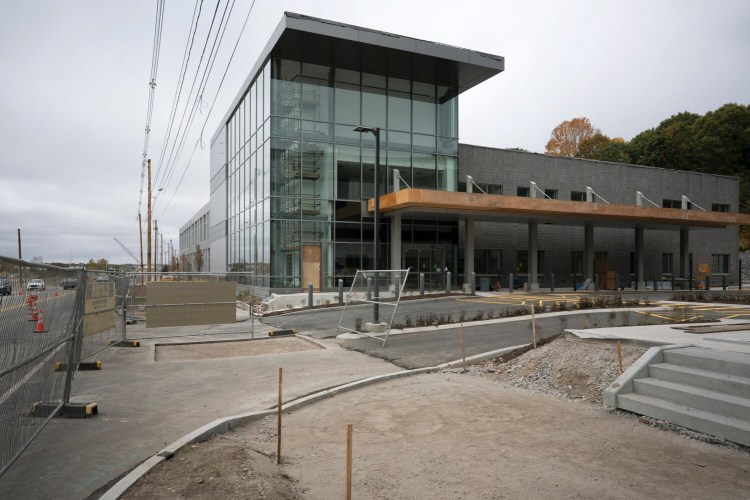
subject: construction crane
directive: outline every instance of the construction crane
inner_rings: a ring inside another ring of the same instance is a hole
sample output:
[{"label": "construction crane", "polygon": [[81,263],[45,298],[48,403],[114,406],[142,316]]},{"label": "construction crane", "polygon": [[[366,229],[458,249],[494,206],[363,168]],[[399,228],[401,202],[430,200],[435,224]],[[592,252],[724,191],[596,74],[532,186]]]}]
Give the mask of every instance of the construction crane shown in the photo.
[{"label": "construction crane", "polygon": [[137,265],[141,264],[139,260],[134,253],[127,248],[124,244],[115,237],[114,239],[123,250],[134,260]]}]

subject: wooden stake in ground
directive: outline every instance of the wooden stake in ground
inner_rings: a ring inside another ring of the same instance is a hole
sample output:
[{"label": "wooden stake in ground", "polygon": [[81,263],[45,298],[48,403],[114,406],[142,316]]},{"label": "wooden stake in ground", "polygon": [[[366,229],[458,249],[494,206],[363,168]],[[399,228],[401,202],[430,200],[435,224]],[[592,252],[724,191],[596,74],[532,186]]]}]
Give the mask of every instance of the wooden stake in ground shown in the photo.
[{"label": "wooden stake in ground", "polygon": [[619,375],[623,373],[622,354],[621,346],[621,342],[618,340],[616,344],[616,350],[618,358]]},{"label": "wooden stake in ground", "polygon": [[282,384],[283,374],[282,369],[283,368],[279,367],[278,376],[278,400],[277,423],[277,465],[281,465],[281,445],[282,423]]},{"label": "wooden stake in ground", "polygon": [[535,306],[533,302],[530,307],[531,307],[532,334],[533,342],[533,347],[535,350],[537,346],[536,343],[536,334],[535,313]]},{"label": "wooden stake in ground", "polygon": [[348,423],[347,430],[347,453],[346,476],[346,495],[345,493],[346,500],[351,500],[352,496],[352,459],[353,437],[353,425]]},{"label": "wooden stake in ground", "polygon": [[466,364],[465,347],[464,336],[463,323],[461,322],[460,326],[461,346],[462,351],[463,369],[464,374],[466,371]]}]

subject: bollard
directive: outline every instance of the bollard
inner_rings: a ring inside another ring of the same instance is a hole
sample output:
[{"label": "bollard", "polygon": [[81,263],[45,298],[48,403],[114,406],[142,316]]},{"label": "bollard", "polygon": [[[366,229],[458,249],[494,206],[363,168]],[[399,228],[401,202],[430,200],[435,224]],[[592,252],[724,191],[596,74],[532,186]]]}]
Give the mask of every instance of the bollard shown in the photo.
[{"label": "bollard", "polygon": [[309,308],[313,308],[313,285],[312,283],[308,283],[308,306]]},{"label": "bollard", "polygon": [[372,300],[372,278],[368,277],[366,281],[367,285],[367,293],[366,291],[367,300],[370,301]]},{"label": "bollard", "polygon": [[423,296],[425,295],[425,277],[424,273],[420,273],[419,276],[419,285],[420,295]]},{"label": "bollard", "polygon": [[672,274],[671,277],[671,289],[674,293],[675,287],[675,281],[674,274]]},{"label": "bollard", "polygon": [[339,279],[338,282],[338,299],[339,305],[343,305],[343,279]]},{"label": "bollard", "polygon": [[395,286],[394,295],[396,299],[400,299],[401,281],[400,276],[396,276],[395,281]]},{"label": "bollard", "polygon": [[449,296],[451,293],[451,284],[452,286],[451,279],[451,273],[452,272],[448,271],[446,273],[446,292]]},{"label": "bollard", "polygon": [[726,275],[722,275],[722,288],[725,292],[726,290]]},{"label": "bollard", "polygon": [[477,273],[473,272],[471,274],[471,295],[476,295],[476,274]]},{"label": "bollard", "polygon": [[710,291],[710,275],[707,275],[706,278],[706,283],[705,288],[706,286],[706,291]]},{"label": "bollard", "polygon": [[594,282],[595,280],[594,286],[594,290],[595,292],[598,291],[599,281],[599,275],[600,274],[596,273],[594,275]]},{"label": "bollard", "polygon": [[550,292],[554,292],[554,285],[555,277],[554,273],[551,273],[550,290]]},{"label": "bollard", "polygon": [[653,290],[656,291],[657,291],[657,277],[658,276],[654,275],[653,280]]},{"label": "bollard", "polygon": [[509,293],[513,293],[513,273],[509,273],[509,285],[508,283],[509,289]]}]

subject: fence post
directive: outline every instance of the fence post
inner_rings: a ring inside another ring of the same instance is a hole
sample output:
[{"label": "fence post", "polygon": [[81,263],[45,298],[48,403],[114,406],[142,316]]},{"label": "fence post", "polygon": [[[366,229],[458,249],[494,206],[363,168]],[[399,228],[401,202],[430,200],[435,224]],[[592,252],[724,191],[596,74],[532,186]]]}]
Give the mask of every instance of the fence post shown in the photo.
[{"label": "fence post", "polygon": [[737,261],[739,262],[738,269],[738,278],[739,278],[738,282],[738,286],[740,291],[742,290],[742,260],[740,259]]},{"label": "fence post", "polygon": [[725,292],[726,290],[726,276],[724,273],[722,276],[722,288]]},{"label": "fence post", "polygon": [[394,298],[399,299],[400,298],[401,280],[400,276],[396,276],[395,283]]},{"label": "fence post", "polygon": [[308,306],[309,308],[313,308],[313,285],[312,283],[308,283],[307,287],[308,297]]},{"label": "fence post", "polygon": [[689,259],[689,290],[693,292],[693,261],[692,254]]},{"label": "fence post", "polygon": [[620,291],[621,286],[620,288],[619,273],[617,272],[615,272],[615,287],[617,291]]},{"label": "fence post", "polygon": [[451,284],[452,286],[451,279],[451,273],[452,272],[448,271],[446,273],[446,293],[450,295],[451,293]]},{"label": "fence post", "polygon": [[709,274],[707,275],[706,276],[706,291],[710,291],[710,274]]},{"label": "fence post", "polygon": [[513,287],[514,289],[513,282],[513,273],[509,273],[509,293],[513,293]]},{"label": "fence post", "polygon": [[366,292],[367,300],[372,300],[372,278],[368,277],[366,281],[367,285],[367,290]]},{"label": "fence post", "polygon": [[343,279],[339,279],[338,282],[338,299],[339,305],[343,305]]},{"label": "fence post", "polygon": [[550,292],[554,292],[554,288],[555,277],[554,273],[550,273],[551,278],[550,285]]},{"label": "fence post", "polygon": [[425,294],[425,277],[424,273],[419,273],[419,284],[420,296],[424,296]]},{"label": "fence post", "polygon": [[477,273],[473,272],[471,274],[471,295],[476,295],[476,274]]},{"label": "fence post", "polygon": [[73,325],[74,327],[72,345],[69,354],[67,365],[63,398],[63,404],[67,405],[70,401],[70,397],[74,375],[80,361],[83,335],[83,323],[85,302],[85,298],[87,283],[87,271],[84,269],[79,272],[78,286],[76,288],[76,300]]},{"label": "fence post", "polygon": [[594,282],[594,291],[598,291],[599,281],[599,275],[600,274],[596,273],[594,275],[595,284]]}]

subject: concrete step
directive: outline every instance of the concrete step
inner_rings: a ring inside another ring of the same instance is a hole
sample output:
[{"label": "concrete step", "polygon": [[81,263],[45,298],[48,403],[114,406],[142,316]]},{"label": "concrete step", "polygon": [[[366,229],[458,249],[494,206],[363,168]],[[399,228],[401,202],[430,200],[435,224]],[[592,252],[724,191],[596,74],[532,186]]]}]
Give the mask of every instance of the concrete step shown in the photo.
[{"label": "concrete step", "polygon": [[750,377],[750,354],[693,347],[670,349],[664,351],[664,362],[666,363],[722,373],[742,377]]},{"label": "concrete step", "polygon": [[634,379],[634,392],[648,396],[679,404],[696,409],[708,411],[720,415],[746,420],[750,419],[750,399],[738,397],[719,392],[688,385],[651,378]]},{"label": "concrete step", "polygon": [[656,363],[649,366],[649,373],[650,377],[671,382],[679,383],[745,398],[750,398],[750,378],[724,374],[705,370],[666,363]]},{"label": "concrete step", "polygon": [[732,441],[750,447],[750,422],[735,418],[719,415],[706,411],[636,393],[627,393],[617,395],[617,407],[631,412],[667,421],[680,426]]}]

